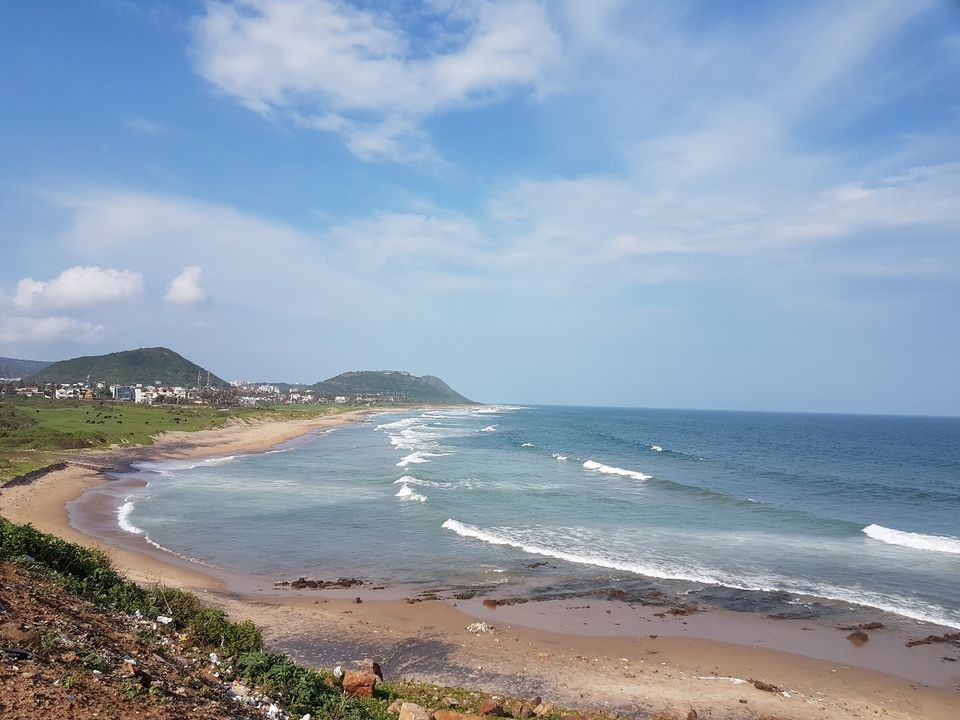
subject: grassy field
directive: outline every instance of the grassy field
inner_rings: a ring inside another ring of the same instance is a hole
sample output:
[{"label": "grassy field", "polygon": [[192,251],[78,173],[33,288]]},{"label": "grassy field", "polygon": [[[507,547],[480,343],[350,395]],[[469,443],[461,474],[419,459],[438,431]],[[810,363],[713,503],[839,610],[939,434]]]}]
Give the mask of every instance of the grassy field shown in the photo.
[{"label": "grassy field", "polygon": [[60,452],[81,449],[152,444],[154,435],[169,431],[195,431],[223,426],[232,419],[258,420],[281,419],[305,419],[354,409],[341,406],[279,406],[263,408],[218,408],[189,405],[170,405],[152,406],[104,401],[58,401],[39,399],[10,399],[0,402],[0,483],[56,461]]}]

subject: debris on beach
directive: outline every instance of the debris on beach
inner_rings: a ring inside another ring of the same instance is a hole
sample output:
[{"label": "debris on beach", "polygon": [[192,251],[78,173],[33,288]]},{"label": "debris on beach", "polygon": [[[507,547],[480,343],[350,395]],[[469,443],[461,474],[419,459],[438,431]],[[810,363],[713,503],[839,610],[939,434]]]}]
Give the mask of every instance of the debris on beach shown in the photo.
[{"label": "debris on beach", "polygon": [[483,634],[492,634],[495,632],[495,628],[485,622],[475,622],[466,627],[467,632],[478,635]]},{"label": "debris on beach", "polygon": [[960,647],[960,632],[956,633],[950,633],[938,636],[934,635],[929,635],[925,638],[908,641],[904,644],[908,647],[913,647],[921,645],[925,645],[945,643]]},{"label": "debris on beach", "polygon": [[355,578],[339,578],[333,581],[309,579],[301,577],[293,581],[278,581],[273,584],[278,587],[289,587],[296,590],[305,589],[346,589],[364,584],[363,580]]}]

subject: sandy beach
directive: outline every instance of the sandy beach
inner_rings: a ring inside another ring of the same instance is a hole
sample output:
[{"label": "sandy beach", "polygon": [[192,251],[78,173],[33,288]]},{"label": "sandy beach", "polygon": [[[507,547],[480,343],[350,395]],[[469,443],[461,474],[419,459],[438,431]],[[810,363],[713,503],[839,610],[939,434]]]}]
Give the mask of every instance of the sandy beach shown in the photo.
[{"label": "sandy beach", "polygon": [[[261,451],[303,435],[360,419],[362,412],[310,420],[231,425],[213,431],[163,434],[153,446],[82,454],[65,469],[0,492],[0,513],[14,522],[29,522],[43,531],[106,551],[123,572],[138,581],[189,588],[239,618],[251,618],[263,628],[268,644],[306,662],[325,665],[349,663],[366,656],[380,657],[388,679],[402,677],[526,696],[538,694],[557,704],[575,708],[616,710],[633,716],[665,711],[685,718],[691,708],[702,718],[832,718],[867,717],[951,719],[960,716],[960,664],[954,647],[936,644],[906,648],[905,640],[930,634],[936,627],[914,622],[873,632],[862,648],[853,646],[842,629],[811,620],[774,620],[744,613],[713,611],[678,617],[617,600],[559,600],[490,607],[481,598],[409,603],[368,587],[337,591],[279,590],[210,571],[202,566],[164,553],[115,527],[116,505],[109,506],[108,493],[85,509],[75,501],[93,489],[115,482],[105,471],[127,467],[134,460],[198,457]],[[464,628],[480,619],[494,631],[475,635]],[[72,524],[65,507],[72,502],[75,511],[91,515]],[[100,516],[96,537],[74,526],[88,528]]]}]

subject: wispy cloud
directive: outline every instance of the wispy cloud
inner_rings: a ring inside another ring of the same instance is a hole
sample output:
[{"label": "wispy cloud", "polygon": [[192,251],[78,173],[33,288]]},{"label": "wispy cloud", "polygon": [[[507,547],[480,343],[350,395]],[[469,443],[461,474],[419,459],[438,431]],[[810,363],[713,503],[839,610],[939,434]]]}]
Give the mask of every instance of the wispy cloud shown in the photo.
[{"label": "wispy cloud", "polygon": [[105,330],[103,326],[76,320],[72,318],[60,316],[40,317],[29,317],[7,316],[0,319],[0,343],[13,345],[42,343],[58,340],[70,340],[82,342],[93,342],[100,338]]},{"label": "wispy cloud", "polygon": [[396,18],[338,0],[207,0],[205,15],[195,22],[193,54],[198,72],[219,90],[259,113],[289,118],[299,125],[342,135],[350,150],[361,159],[422,162],[436,157],[421,124],[425,118],[456,108],[495,101],[513,92],[543,90],[549,70],[560,58],[561,45],[544,7],[534,0],[509,2],[434,0],[412,19],[422,28],[420,34],[402,26]]},{"label": "wispy cloud", "polygon": [[125,125],[132,130],[139,133],[149,135],[161,135],[171,132],[170,128],[160,123],[141,117],[134,117],[125,120]]}]

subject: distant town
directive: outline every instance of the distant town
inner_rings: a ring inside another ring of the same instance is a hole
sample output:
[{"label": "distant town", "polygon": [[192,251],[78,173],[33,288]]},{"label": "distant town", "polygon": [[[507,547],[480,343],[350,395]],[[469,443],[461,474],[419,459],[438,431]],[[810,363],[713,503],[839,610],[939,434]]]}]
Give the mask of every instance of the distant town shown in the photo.
[{"label": "distant town", "polygon": [[4,397],[12,395],[27,398],[43,398],[53,400],[107,400],[148,405],[161,404],[183,404],[246,407],[278,405],[323,405],[327,404],[369,406],[385,403],[403,403],[410,399],[405,392],[362,393],[346,395],[323,395],[308,387],[255,383],[242,380],[230,382],[228,387],[200,384],[189,387],[167,384],[159,380],[152,384],[112,384],[105,381],[64,383],[23,384],[20,378],[0,378],[0,392]]}]

